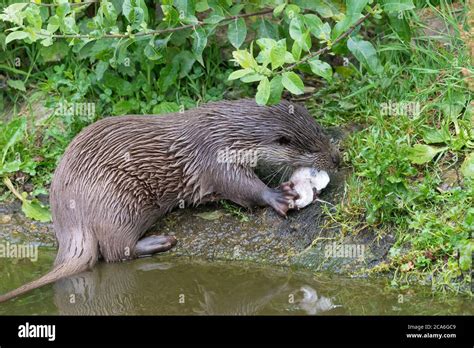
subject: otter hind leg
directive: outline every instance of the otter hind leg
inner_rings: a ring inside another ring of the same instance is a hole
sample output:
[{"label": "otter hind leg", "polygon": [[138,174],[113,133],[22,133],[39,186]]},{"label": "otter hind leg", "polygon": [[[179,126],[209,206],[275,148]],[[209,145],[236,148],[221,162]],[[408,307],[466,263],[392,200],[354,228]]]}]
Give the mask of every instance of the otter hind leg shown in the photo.
[{"label": "otter hind leg", "polygon": [[167,251],[173,247],[178,242],[174,236],[156,235],[152,235],[143,238],[136,243],[135,250],[135,256],[140,257],[150,256],[156,253]]}]

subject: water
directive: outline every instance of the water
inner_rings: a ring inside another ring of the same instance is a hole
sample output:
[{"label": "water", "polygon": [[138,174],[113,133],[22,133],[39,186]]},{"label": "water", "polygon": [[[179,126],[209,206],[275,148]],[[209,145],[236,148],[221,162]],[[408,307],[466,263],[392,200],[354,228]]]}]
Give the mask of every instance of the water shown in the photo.
[{"label": "water", "polygon": [[[465,315],[474,313],[473,304],[469,298],[457,296],[446,298],[433,297],[428,287],[416,287],[403,291],[390,288],[387,279],[353,279],[316,274],[306,271],[291,270],[287,268],[259,266],[255,264],[201,261],[180,257],[157,256],[118,264],[100,264],[92,271],[68,278],[36,290],[17,299],[0,304],[0,315],[78,314],[93,315],[201,315],[205,314],[256,315],[410,315],[418,314],[435,315]],[[0,293],[16,287],[46,272],[54,259],[54,250],[42,250],[38,261],[21,260],[14,264],[11,259],[0,259]]]}]

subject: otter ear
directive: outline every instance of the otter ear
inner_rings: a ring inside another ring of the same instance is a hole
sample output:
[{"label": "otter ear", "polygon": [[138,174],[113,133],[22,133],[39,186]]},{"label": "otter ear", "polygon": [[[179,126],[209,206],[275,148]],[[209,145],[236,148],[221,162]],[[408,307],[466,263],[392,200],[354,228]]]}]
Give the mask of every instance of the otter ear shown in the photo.
[{"label": "otter ear", "polygon": [[285,136],[279,136],[281,137],[277,138],[276,142],[280,145],[288,145],[290,142],[290,138],[289,138]]}]

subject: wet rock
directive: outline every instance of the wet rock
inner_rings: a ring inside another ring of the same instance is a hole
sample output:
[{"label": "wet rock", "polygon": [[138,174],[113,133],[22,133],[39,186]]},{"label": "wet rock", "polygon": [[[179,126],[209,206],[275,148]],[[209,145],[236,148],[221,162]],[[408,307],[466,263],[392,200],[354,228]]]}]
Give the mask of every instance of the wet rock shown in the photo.
[{"label": "wet rock", "polygon": [[6,224],[12,221],[10,220],[12,219],[10,215],[2,214],[0,216],[0,224]]}]

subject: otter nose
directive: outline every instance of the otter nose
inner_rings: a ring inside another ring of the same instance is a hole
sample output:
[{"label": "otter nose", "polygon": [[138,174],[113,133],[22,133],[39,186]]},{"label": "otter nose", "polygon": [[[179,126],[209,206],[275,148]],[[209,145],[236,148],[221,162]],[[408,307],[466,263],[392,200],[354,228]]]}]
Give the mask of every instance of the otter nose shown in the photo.
[{"label": "otter nose", "polygon": [[335,167],[338,167],[340,163],[341,157],[339,151],[333,151],[331,155],[331,159]]}]

